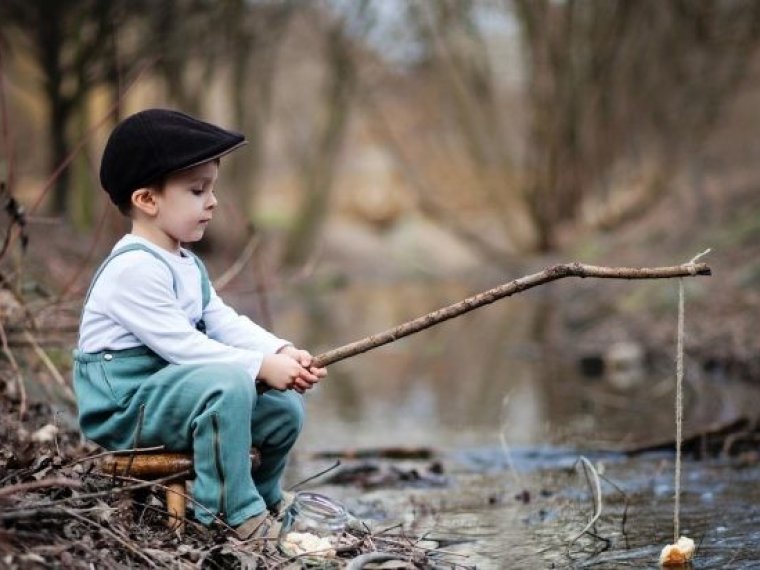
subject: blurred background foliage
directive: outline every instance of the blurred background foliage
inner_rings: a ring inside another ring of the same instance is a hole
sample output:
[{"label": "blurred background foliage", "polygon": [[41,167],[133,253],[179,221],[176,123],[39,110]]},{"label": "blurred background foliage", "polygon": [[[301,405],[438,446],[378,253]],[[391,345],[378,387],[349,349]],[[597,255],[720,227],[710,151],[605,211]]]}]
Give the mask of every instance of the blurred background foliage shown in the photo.
[{"label": "blurred background foliage", "polygon": [[[0,194],[5,210],[0,266],[0,334],[7,334],[6,360],[15,353],[17,386],[27,368],[65,392],[81,303],[95,266],[129,226],[99,188],[98,165],[107,135],[120,118],[150,106],[173,107],[246,134],[250,145],[223,160],[218,187],[220,205],[200,249],[226,302],[268,328],[318,352],[384,329],[554,262],[575,260],[603,265],[674,265],[711,246],[713,277],[688,280],[686,354],[695,403],[688,417],[702,425],[737,409],[710,392],[728,392],[723,379],[760,379],[760,332],[754,316],[760,308],[760,136],[760,1],[746,0],[3,0],[0,5]],[[325,437],[351,444],[396,438],[386,427],[391,416],[411,442],[489,441],[495,425],[508,425],[511,440],[549,442],[548,433],[608,434],[616,421],[622,438],[635,426],[669,430],[672,406],[668,391],[677,299],[673,282],[573,281],[531,292],[339,365],[308,401],[317,429],[305,434],[306,445],[323,446]],[[621,347],[638,356],[639,406],[610,379],[609,392],[576,377],[579,361],[608,362]],[[12,389],[14,376],[0,366],[0,378]],[[720,379],[708,389],[702,375]]]},{"label": "blurred background foliage", "polygon": [[403,220],[425,219],[466,247],[470,254],[499,264],[527,253],[556,251],[566,233],[610,231],[647,213],[676,186],[676,178],[702,169],[703,150],[755,67],[760,7],[754,0],[512,0],[311,0],[163,0],[5,0],[0,7],[0,39],[3,99],[2,171],[9,191],[20,200],[86,230],[109,215],[95,174],[107,131],[123,116],[147,106],[170,106],[245,132],[251,145],[224,163],[223,176],[232,215],[224,228],[225,242],[239,248],[251,224],[268,231],[283,266],[300,266],[313,255],[333,219],[382,234]]}]

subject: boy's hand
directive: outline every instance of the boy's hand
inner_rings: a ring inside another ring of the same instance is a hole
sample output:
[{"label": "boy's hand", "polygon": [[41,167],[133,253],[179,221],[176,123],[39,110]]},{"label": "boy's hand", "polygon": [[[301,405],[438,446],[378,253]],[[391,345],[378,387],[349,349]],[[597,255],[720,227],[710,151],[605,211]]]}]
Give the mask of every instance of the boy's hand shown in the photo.
[{"label": "boy's hand", "polygon": [[280,350],[277,354],[288,356],[300,364],[304,373],[300,375],[293,384],[293,388],[300,393],[303,393],[323,378],[327,376],[327,372],[325,368],[320,368],[312,366],[314,358],[308,351],[289,345]]},{"label": "boy's hand", "polygon": [[273,354],[264,356],[260,370],[257,378],[263,381],[272,388],[282,391],[293,388],[301,392],[310,387],[314,383],[318,381],[318,378],[300,365],[300,363],[291,357],[284,354]]}]

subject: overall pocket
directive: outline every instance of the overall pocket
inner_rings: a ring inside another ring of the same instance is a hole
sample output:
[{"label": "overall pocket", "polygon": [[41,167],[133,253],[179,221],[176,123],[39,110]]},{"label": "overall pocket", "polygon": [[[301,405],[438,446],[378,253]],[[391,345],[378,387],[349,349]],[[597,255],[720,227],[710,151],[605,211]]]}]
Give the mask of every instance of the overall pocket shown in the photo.
[{"label": "overall pocket", "polygon": [[82,362],[75,361],[73,372],[73,383],[80,416],[87,417],[91,414],[95,415],[107,413],[116,409],[116,398],[111,385],[106,377],[101,365],[98,361]]},{"label": "overall pocket", "polygon": [[157,372],[167,365],[166,361],[155,355],[120,355],[116,353],[105,353],[100,363],[103,376],[113,395],[115,402],[122,408],[128,407],[131,399],[137,391],[143,381]]}]

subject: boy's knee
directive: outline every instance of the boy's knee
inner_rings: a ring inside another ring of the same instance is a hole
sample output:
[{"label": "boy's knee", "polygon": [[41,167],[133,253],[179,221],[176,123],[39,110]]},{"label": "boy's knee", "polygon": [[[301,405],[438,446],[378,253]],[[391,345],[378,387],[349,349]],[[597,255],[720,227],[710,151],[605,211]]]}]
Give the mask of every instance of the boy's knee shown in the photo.
[{"label": "boy's knee", "polygon": [[193,374],[203,391],[237,404],[240,404],[251,407],[255,393],[254,383],[249,373],[243,366],[232,364],[210,364],[197,367]]},{"label": "boy's knee", "polygon": [[282,394],[285,396],[282,400],[282,406],[283,418],[289,430],[296,436],[301,432],[304,423],[305,415],[302,397],[297,393],[293,391],[289,391]]},{"label": "boy's knee", "polygon": [[242,365],[228,364],[214,365],[216,377],[212,382],[227,393],[236,397],[244,397],[247,401],[253,399],[255,392],[255,386],[254,381],[248,371]]}]

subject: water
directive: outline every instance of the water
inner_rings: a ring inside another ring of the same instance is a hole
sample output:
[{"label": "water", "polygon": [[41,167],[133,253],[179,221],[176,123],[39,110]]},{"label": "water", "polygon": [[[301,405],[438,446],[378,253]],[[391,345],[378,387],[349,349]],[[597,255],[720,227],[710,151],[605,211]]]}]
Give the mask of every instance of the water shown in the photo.
[{"label": "water", "polygon": [[[641,382],[628,390],[617,389],[603,378],[590,379],[580,375],[574,358],[575,338],[559,324],[551,296],[534,292],[501,302],[380,349],[331,366],[330,378],[307,396],[308,420],[288,476],[294,482],[319,471],[331,462],[311,459],[317,451],[407,446],[435,449],[441,458],[449,484],[444,487],[400,487],[367,491],[348,486],[317,484],[311,488],[339,498],[356,511],[383,526],[401,523],[408,532],[455,540],[444,549],[462,556],[460,563],[484,568],[656,568],[660,550],[673,539],[673,453],[643,455],[631,458],[614,451],[642,442],[673,439],[674,367],[647,368]],[[331,294],[322,293],[300,302],[276,299],[277,332],[319,352],[387,328],[493,285],[417,282],[357,284]],[[760,467],[751,461],[711,460],[684,463],[681,530],[700,544],[693,568],[760,568]],[[757,390],[740,383],[704,377],[692,364],[687,368],[685,432],[752,412]],[[603,480],[603,510],[592,537],[587,535],[571,543],[593,515],[593,492],[577,463],[580,453],[589,458],[614,485]],[[425,462],[393,462],[398,468],[427,468]]]}]

